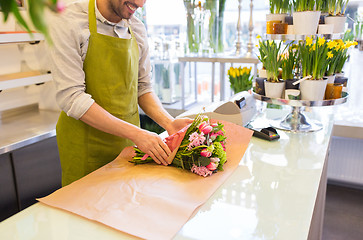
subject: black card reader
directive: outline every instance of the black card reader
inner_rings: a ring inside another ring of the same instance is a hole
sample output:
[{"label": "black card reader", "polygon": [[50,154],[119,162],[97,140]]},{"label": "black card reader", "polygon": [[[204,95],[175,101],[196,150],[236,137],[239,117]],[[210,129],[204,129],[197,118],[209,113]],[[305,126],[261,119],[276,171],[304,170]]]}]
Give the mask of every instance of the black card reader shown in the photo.
[{"label": "black card reader", "polygon": [[255,137],[271,141],[276,140],[280,138],[280,136],[277,132],[273,127],[265,127],[267,128],[258,129],[260,130],[254,129],[252,128],[253,132],[254,130],[253,136],[255,136]]}]

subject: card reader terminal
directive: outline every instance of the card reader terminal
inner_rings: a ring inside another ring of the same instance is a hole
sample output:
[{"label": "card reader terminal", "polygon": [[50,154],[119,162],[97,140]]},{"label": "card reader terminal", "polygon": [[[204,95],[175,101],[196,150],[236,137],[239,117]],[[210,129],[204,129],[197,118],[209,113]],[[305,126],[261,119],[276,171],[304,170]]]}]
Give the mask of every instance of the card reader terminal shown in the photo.
[{"label": "card reader terminal", "polygon": [[251,128],[254,131],[253,136],[267,140],[271,141],[276,140],[280,138],[280,136],[277,132],[273,127],[265,127],[267,128],[257,129],[259,130]]}]

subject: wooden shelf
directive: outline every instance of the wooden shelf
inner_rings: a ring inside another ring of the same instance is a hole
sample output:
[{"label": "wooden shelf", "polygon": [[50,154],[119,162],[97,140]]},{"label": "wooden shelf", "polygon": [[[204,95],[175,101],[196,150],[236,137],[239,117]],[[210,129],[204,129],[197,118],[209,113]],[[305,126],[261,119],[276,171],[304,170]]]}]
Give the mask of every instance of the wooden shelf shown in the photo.
[{"label": "wooden shelf", "polygon": [[33,32],[35,33],[30,34],[27,32],[0,32],[0,44],[4,44],[21,43],[37,43],[44,40],[44,36],[42,34]]},{"label": "wooden shelf", "polygon": [[27,72],[22,72],[3,75],[0,75],[0,90],[10,89],[13,88],[35,84],[43,83],[52,80],[51,74],[49,73],[42,73],[39,71],[31,71]]}]

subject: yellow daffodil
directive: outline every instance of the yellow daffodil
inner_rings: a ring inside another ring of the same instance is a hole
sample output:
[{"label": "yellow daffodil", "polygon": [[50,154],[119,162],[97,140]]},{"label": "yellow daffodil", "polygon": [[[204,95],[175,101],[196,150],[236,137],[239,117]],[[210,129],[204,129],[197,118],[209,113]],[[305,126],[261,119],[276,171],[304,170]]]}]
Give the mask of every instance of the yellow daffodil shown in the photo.
[{"label": "yellow daffodil", "polygon": [[333,57],[334,56],[330,50],[327,54],[327,58],[329,59]]},{"label": "yellow daffodil", "polygon": [[319,46],[321,46],[325,43],[325,39],[323,36],[322,38],[318,38],[318,42]]},{"label": "yellow daffodil", "polygon": [[257,39],[261,39],[261,36],[259,35],[256,36]]},{"label": "yellow daffodil", "polygon": [[316,47],[315,43],[312,47],[313,51],[317,50],[316,49]]},{"label": "yellow daffodil", "polygon": [[336,46],[336,42],[332,41],[329,41],[327,44],[328,48],[331,49],[335,47]]},{"label": "yellow daffodil", "polygon": [[355,41],[353,43],[354,46],[358,45],[358,43],[359,42]]},{"label": "yellow daffodil", "polygon": [[306,44],[307,46],[311,46],[313,42],[313,39],[312,38],[307,36],[306,39]]},{"label": "yellow daffodil", "polygon": [[297,49],[298,47],[298,45],[296,44],[292,44],[291,48],[293,49]]}]

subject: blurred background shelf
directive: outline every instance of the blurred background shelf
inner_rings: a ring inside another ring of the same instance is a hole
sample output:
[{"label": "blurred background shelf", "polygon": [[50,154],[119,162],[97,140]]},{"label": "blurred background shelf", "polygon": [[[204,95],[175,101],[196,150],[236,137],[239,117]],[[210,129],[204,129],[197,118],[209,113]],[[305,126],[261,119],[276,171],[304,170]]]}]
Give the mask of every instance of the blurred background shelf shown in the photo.
[{"label": "blurred background shelf", "polygon": [[45,82],[51,81],[52,79],[51,73],[43,73],[40,71],[27,71],[29,72],[24,72],[14,73],[10,74],[0,75],[0,90],[10,89],[13,88],[35,84],[41,84]]},{"label": "blurred background shelf", "polygon": [[38,33],[34,33],[30,34],[26,32],[0,32],[0,44],[4,44],[21,43],[37,43],[44,40],[44,36],[42,34]]}]

